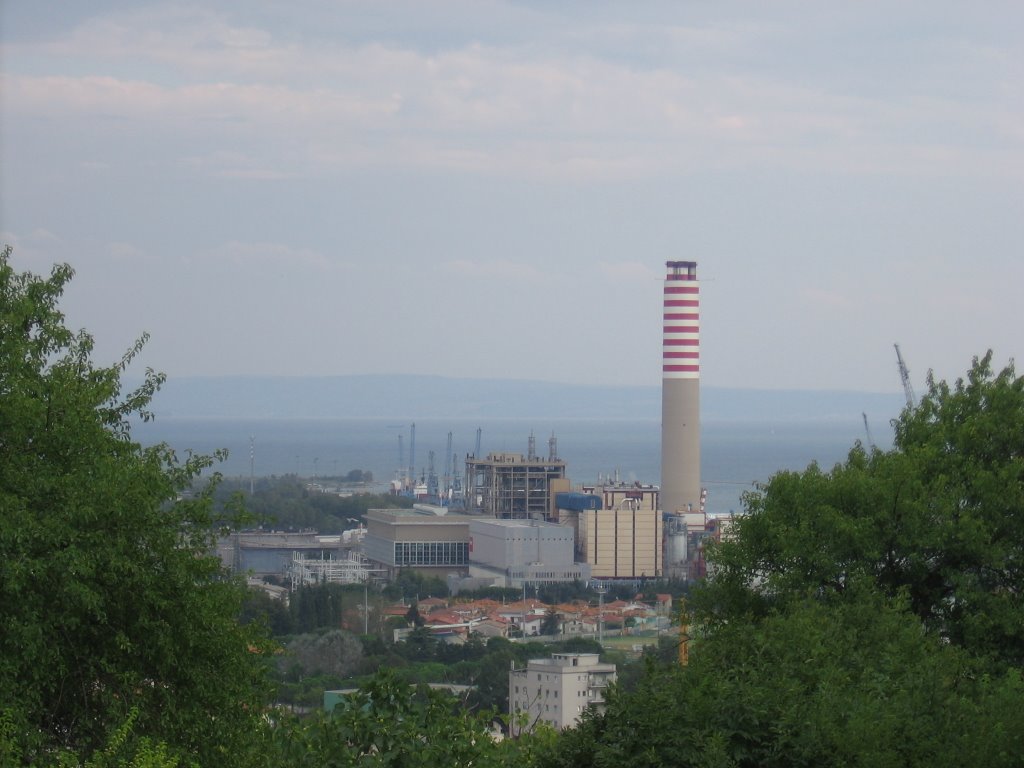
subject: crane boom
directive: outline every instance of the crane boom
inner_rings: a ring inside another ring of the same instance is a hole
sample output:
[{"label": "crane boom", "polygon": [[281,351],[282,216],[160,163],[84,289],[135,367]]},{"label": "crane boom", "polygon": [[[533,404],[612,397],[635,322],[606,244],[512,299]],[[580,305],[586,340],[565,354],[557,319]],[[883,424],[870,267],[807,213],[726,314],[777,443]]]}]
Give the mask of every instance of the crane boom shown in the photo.
[{"label": "crane boom", "polygon": [[867,439],[868,443],[868,449],[872,450],[876,447],[870,429],[868,419],[866,412],[862,412],[862,415]]},{"label": "crane boom", "polygon": [[913,408],[915,404],[916,398],[910,380],[909,372],[903,358],[898,344],[894,344],[897,357],[899,371],[903,387],[908,408]]}]

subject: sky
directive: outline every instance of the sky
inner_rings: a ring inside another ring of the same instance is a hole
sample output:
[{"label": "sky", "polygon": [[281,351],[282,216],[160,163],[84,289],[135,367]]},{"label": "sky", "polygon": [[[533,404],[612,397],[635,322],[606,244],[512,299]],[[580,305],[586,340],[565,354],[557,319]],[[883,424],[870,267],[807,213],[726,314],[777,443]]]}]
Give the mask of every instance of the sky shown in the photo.
[{"label": "sky", "polygon": [[1024,4],[1017,2],[666,2],[504,2],[497,0],[251,0],[62,2],[2,0],[0,4],[0,241],[12,245],[14,268],[45,274],[58,261],[77,270],[62,305],[70,323],[95,335],[97,361],[114,363],[143,331],[151,337],[139,361],[171,376],[413,374],[615,385],[660,384],[661,294],[665,260],[696,260],[701,281],[701,383],[717,387],[899,391],[894,343],[899,343],[918,391],[928,371],[953,380],[990,347],[998,365],[1024,357]]}]

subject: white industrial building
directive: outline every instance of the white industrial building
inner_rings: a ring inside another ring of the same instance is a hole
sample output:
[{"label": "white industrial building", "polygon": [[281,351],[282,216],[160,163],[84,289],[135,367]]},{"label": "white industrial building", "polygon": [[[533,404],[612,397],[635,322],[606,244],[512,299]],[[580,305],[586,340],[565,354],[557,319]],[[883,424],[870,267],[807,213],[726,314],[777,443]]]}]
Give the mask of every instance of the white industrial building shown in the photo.
[{"label": "white industrial building", "polygon": [[560,730],[571,727],[579,721],[584,711],[589,708],[603,709],[607,686],[616,680],[616,668],[614,664],[601,663],[598,654],[580,653],[553,654],[549,659],[530,659],[525,667],[516,669],[514,661],[509,674],[509,699],[510,715],[526,714],[525,729],[530,729],[542,722]]},{"label": "white industrial building", "polygon": [[590,577],[590,567],[584,563],[575,562],[574,532],[571,527],[535,520],[472,518],[469,523],[469,573],[471,579],[489,579],[494,586],[509,587],[533,586],[541,584],[578,581],[587,582]]}]

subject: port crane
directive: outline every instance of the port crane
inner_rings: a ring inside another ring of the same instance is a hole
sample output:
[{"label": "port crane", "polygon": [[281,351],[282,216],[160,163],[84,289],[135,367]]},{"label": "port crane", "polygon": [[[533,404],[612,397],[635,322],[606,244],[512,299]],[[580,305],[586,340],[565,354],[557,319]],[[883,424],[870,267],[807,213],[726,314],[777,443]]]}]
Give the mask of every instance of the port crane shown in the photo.
[{"label": "port crane", "polygon": [[912,409],[915,406],[916,398],[910,381],[909,372],[903,358],[898,344],[894,344],[896,353],[899,371],[905,395],[907,407]]},{"label": "port crane", "polygon": [[876,447],[873,438],[869,425],[868,418],[866,412],[862,412],[863,421],[868,443],[867,444],[868,449],[872,450]]}]

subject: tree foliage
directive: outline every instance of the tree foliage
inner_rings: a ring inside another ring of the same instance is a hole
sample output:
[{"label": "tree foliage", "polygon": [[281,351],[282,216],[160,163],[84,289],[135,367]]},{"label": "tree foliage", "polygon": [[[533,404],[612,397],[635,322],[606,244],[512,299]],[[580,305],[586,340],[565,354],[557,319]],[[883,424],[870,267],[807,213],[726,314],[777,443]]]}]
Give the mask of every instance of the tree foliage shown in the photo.
[{"label": "tree foliage", "polygon": [[[239,495],[243,496],[246,510],[252,517],[267,527],[284,530],[313,529],[325,534],[336,534],[356,526],[362,520],[369,509],[384,508],[411,507],[412,499],[391,494],[358,493],[346,496],[308,489],[306,480],[290,474],[282,476],[261,477],[253,479],[251,495],[249,478],[233,477],[224,478],[215,490],[214,499],[218,508],[229,509]],[[371,473],[354,470],[365,476]]]},{"label": "tree foliage", "polygon": [[737,520],[735,537],[722,543],[714,554],[715,577],[694,601],[701,619],[713,626],[738,614],[763,615],[809,593],[840,596],[853,582],[866,579],[890,598],[906,595],[910,609],[929,629],[948,641],[1008,664],[1024,663],[1024,378],[1015,377],[1012,364],[995,374],[990,353],[975,361],[967,377],[950,386],[930,378],[928,391],[917,408],[906,410],[895,423],[895,450],[883,452],[854,447],[845,463],[826,473],[813,465],[804,472],[780,472],[760,492],[747,498],[750,514]]},{"label": "tree foliage", "polygon": [[962,766],[967,755],[972,765],[1017,766],[1024,751],[1024,716],[1019,705],[1024,687],[1018,671],[1001,676],[987,676],[969,654],[924,632],[916,616],[874,592],[857,589],[841,601],[799,600],[759,621],[741,620],[723,626],[693,650],[689,667],[652,665],[635,693],[612,690],[604,716],[588,716],[579,728],[564,735],[554,751],[542,763],[547,766],[620,766],[624,768],[654,768],[658,766],[745,766],[763,768],[799,766],[916,766],[931,768]]},{"label": "tree foliage", "polygon": [[337,677],[346,677],[359,671],[362,658],[362,645],[355,636],[340,629],[323,632],[299,635],[289,640],[285,646],[285,652],[279,660],[280,665],[287,668],[292,665],[298,665],[305,675],[329,675]]},{"label": "tree foliage", "polygon": [[688,766],[875,766],[1018,765],[1024,757],[1024,685],[1020,672],[1024,646],[1024,386],[1010,365],[995,373],[990,354],[975,360],[966,378],[950,385],[932,380],[920,405],[904,411],[896,423],[895,449],[885,452],[854,446],[845,462],[826,472],[813,464],[803,472],[781,472],[746,500],[748,514],[738,519],[725,540],[709,549],[710,577],[690,597],[692,640],[687,668],[652,660],[636,692],[612,691],[606,715],[589,716],[578,730],[564,737],[545,765]]},{"label": "tree foliage", "polygon": [[505,766],[528,768],[535,763],[535,748],[545,744],[543,734],[534,741],[524,740],[520,743],[495,741],[491,735],[491,719],[488,713],[473,714],[466,711],[451,694],[423,686],[413,688],[386,669],[350,695],[329,715],[316,717],[291,727],[278,730],[272,765],[293,768],[331,766],[395,766],[475,766],[482,768]]},{"label": "tree foliage", "polygon": [[115,366],[97,366],[92,360],[93,340],[86,332],[67,329],[57,303],[73,272],[67,265],[56,266],[48,279],[13,270],[8,247],[0,256],[0,616],[0,708],[14,735],[6,747],[19,761],[44,763],[61,748],[87,755],[100,748],[134,711],[132,733],[164,738],[171,747],[207,763],[231,764],[254,727],[263,693],[259,661],[260,637],[236,621],[243,590],[223,573],[212,551],[210,487],[182,496],[213,459],[199,456],[178,457],[165,446],[142,448],[130,438],[131,420],[152,418],[147,408],[165,378],[149,369],[139,388],[123,392],[121,376],[143,346],[145,336]]}]

